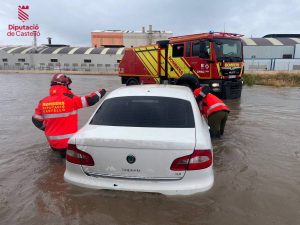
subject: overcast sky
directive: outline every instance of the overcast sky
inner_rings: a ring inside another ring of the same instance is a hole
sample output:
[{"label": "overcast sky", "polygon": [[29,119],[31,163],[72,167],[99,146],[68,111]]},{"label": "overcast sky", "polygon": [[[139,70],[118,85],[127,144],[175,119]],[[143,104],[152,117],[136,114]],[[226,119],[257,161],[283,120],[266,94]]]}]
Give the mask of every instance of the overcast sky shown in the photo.
[{"label": "overcast sky", "polygon": [[[91,46],[90,35],[91,31],[96,30],[133,30],[140,31],[144,25],[147,29],[150,23],[154,30],[163,30],[172,31],[174,35],[179,35],[197,33],[212,31],[222,31],[231,32],[243,34],[248,37],[261,37],[267,34],[274,33],[300,33],[300,0],[253,0],[249,1],[235,0],[212,0],[208,1],[196,0],[88,0],[51,0],[47,1],[39,0],[18,1],[14,0],[0,0],[0,45],[15,45],[22,44],[31,45],[34,38],[22,37],[11,37],[7,36],[8,28],[8,24],[23,25],[39,24],[41,35],[38,39],[38,45],[47,43],[46,37],[53,37],[52,43],[61,44],[69,44],[73,46]],[[17,11],[18,5],[29,5],[28,13],[30,18],[25,22],[18,20]]]}]

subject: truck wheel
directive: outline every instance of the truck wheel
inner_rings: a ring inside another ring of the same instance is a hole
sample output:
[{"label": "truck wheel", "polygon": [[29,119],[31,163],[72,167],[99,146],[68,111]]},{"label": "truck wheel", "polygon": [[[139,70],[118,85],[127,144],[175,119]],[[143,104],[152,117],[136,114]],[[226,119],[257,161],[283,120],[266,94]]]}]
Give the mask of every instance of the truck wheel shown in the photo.
[{"label": "truck wheel", "polygon": [[135,78],[129,78],[126,83],[126,86],[134,85],[138,85],[139,83],[139,81]]}]

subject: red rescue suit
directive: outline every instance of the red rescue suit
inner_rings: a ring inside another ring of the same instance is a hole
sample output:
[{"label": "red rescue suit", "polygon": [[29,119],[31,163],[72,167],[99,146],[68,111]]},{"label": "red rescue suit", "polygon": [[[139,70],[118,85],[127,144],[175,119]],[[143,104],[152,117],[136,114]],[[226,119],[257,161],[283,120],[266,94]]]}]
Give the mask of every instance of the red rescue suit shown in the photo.
[{"label": "red rescue suit", "polygon": [[[202,104],[200,108],[202,114],[206,116],[207,119],[212,113],[219,111],[225,111],[229,112],[230,111],[228,107],[225,105],[223,101],[214,95],[209,93],[206,95],[202,95],[203,99],[202,100]],[[201,96],[201,93],[202,87],[201,87],[194,90],[194,96],[196,97],[200,94]]]},{"label": "red rescue suit", "polygon": [[81,108],[86,107],[93,105],[98,102],[101,97],[103,93],[99,93],[99,91],[94,92],[89,95],[81,97],[73,94],[66,86],[59,85],[55,85],[50,87],[49,93],[50,95],[41,100],[38,105],[32,118],[32,120],[35,126],[42,130],[44,130],[49,144],[53,149],[58,150],[67,148],[69,138],[78,131],[78,117],[77,110]]},{"label": "red rescue suit", "polygon": [[194,91],[194,94],[199,105],[200,110],[203,115],[207,118],[209,127],[210,127],[210,131],[211,137],[219,137],[223,135],[229,111],[229,109],[224,103],[224,102],[214,95],[209,93],[209,88],[207,87],[203,88],[202,86]]}]

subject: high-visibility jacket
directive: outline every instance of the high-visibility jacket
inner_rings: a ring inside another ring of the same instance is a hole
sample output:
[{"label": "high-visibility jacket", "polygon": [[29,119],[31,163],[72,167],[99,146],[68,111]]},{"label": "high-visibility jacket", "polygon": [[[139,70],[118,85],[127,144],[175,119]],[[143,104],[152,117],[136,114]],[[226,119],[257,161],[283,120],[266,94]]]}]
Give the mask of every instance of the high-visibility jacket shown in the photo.
[{"label": "high-visibility jacket", "polygon": [[201,92],[202,87],[201,87],[194,90],[194,95],[196,98],[199,94],[200,95],[203,97],[201,104],[200,102],[200,107],[201,113],[207,117],[207,118],[213,113],[217,111],[225,111],[229,112],[230,111],[229,109],[223,101],[216,96],[210,93],[209,93],[206,95]]},{"label": "high-visibility jacket", "polygon": [[47,139],[50,146],[55,149],[63,149],[67,148],[69,138],[78,131],[78,117],[77,110],[81,108],[90,106],[98,102],[101,97],[99,91],[94,92],[89,95],[81,97],[73,94],[67,87],[60,85],[55,85],[50,87],[49,93],[50,95],[42,99],[39,103],[32,118],[34,125],[40,129],[44,130]]}]

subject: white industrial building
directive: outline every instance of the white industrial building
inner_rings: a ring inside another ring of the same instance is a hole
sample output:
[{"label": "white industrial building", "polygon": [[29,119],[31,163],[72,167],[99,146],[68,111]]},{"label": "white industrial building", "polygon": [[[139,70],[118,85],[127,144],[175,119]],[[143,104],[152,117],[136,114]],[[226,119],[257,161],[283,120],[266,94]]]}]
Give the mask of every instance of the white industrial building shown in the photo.
[{"label": "white industrial building", "polygon": [[41,46],[36,49],[30,46],[24,47],[26,46],[2,47],[0,50],[0,69],[6,69],[25,70],[29,69],[34,70],[60,70],[83,71],[106,72],[113,72],[117,71],[118,63],[122,56],[125,48],[109,48],[101,47],[97,48],[83,47],[54,46]]},{"label": "white industrial building", "polygon": [[245,65],[245,70],[285,70],[289,71],[294,70],[300,70],[300,34],[270,34],[272,35],[267,35],[262,38],[242,38],[243,42],[244,55]]}]

